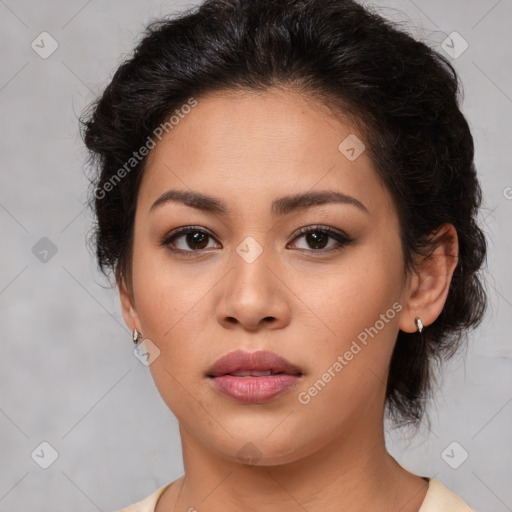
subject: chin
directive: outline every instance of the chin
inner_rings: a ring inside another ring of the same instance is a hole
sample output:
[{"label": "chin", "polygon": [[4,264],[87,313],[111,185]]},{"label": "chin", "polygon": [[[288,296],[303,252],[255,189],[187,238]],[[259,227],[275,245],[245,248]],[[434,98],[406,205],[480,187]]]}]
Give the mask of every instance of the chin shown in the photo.
[{"label": "chin", "polygon": [[[276,466],[289,464],[295,462],[308,455],[308,449],[302,444],[298,444],[293,435],[287,435],[278,437],[271,434],[267,437],[263,432],[271,432],[275,427],[275,422],[273,428],[267,429],[254,428],[254,436],[251,430],[244,431],[245,435],[234,438],[224,439],[226,443],[216,443],[214,440],[209,446],[219,455],[231,462],[235,462],[247,467],[254,466]],[[314,448],[309,451],[314,453]]]}]

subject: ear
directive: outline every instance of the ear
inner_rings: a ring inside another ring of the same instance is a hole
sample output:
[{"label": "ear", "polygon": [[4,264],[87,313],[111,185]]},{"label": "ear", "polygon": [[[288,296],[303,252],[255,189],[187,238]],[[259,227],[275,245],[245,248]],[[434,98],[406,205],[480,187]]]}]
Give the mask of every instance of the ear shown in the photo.
[{"label": "ear", "polygon": [[404,304],[404,309],[401,315],[399,325],[400,330],[409,333],[417,332],[415,321],[416,317],[420,318],[424,326],[432,324],[440,314],[445,304],[453,274],[458,262],[458,239],[455,227],[451,224],[444,224],[432,237],[433,251],[427,256],[423,257],[418,261],[416,270],[408,281],[407,297]]},{"label": "ear", "polygon": [[139,319],[136,311],[132,289],[127,283],[125,277],[119,274],[116,279],[120,300],[122,312],[125,322],[132,332],[135,327],[141,333],[141,329]]}]

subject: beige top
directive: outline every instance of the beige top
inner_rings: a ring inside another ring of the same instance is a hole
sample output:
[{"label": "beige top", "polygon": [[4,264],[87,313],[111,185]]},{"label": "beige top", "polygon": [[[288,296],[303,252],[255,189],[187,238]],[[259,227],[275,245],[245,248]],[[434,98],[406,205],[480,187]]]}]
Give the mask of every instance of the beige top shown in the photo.
[{"label": "beige top", "polygon": [[[463,500],[435,479],[429,479],[429,487],[423,502],[418,512],[474,512]],[[157,490],[145,499],[117,512],[154,512],[156,504],[160,496],[169,485],[165,485]]]}]

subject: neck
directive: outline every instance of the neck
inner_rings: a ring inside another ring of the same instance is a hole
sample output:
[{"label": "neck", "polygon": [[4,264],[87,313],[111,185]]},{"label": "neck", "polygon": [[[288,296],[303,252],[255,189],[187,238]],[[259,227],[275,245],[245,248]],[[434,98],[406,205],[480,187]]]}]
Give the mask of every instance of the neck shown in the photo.
[{"label": "neck", "polygon": [[410,473],[400,466],[389,454],[385,448],[384,434],[381,421],[380,428],[371,430],[360,425],[342,438],[336,437],[330,442],[298,460],[284,464],[271,464],[256,460],[254,465],[246,465],[236,458],[230,459],[215,453],[199,442],[187,429],[180,425],[185,475],[176,484],[172,498],[166,499],[166,510],[196,510],[206,509],[211,512],[249,510],[261,512],[273,512],[283,507],[311,512],[348,511],[354,512],[365,511],[371,508],[382,511],[418,512],[428,487],[424,479]]}]

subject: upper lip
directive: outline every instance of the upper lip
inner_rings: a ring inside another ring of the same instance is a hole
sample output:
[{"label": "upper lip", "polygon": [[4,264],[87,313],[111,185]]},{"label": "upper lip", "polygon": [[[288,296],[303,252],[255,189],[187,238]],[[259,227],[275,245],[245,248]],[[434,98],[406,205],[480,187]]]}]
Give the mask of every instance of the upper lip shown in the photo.
[{"label": "upper lip", "polygon": [[239,350],[228,353],[220,358],[207,370],[207,377],[215,377],[241,371],[265,371],[269,370],[273,373],[282,373],[302,375],[300,368],[286,360],[286,359],[272,352],[263,350],[264,351],[249,352]]}]

